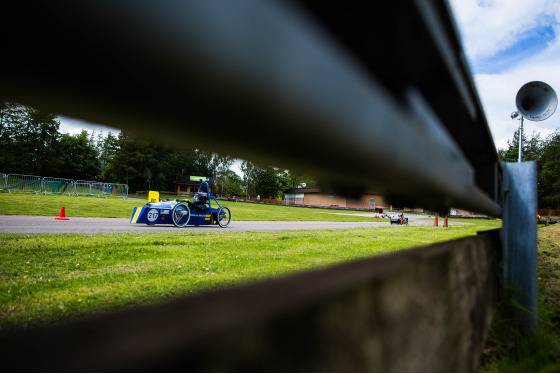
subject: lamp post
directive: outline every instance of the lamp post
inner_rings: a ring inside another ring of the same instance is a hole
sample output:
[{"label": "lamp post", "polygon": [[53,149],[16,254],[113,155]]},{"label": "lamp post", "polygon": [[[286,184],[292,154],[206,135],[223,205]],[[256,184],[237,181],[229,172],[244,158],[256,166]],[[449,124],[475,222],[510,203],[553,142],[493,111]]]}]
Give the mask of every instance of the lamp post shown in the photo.
[{"label": "lamp post", "polygon": [[[518,140],[519,142],[519,151],[518,162],[521,162],[522,160],[522,142],[523,126],[523,122],[524,118],[521,114],[520,118],[521,124],[520,124]],[[518,111],[515,111],[511,113],[511,118],[513,119],[517,118],[520,114]]]}]

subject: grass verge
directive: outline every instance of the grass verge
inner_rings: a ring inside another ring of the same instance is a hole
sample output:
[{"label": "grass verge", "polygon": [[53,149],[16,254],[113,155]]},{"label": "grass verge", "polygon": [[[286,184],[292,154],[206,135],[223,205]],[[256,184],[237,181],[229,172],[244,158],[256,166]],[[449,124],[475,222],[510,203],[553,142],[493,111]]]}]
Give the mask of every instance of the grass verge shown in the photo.
[{"label": "grass verge", "polygon": [[270,232],[241,232],[223,231],[216,233],[198,233],[102,234],[84,235],[72,234],[30,235],[0,234],[3,247],[0,258],[0,333],[20,331],[44,324],[168,300],[231,286],[323,267],[356,259],[476,234],[475,232],[501,226],[498,220],[480,220],[477,224],[454,226],[448,228],[400,226],[366,229]]},{"label": "grass verge", "polygon": [[492,322],[480,370],[482,372],[560,372],[560,244],[560,225],[551,225],[553,226],[538,228],[538,260],[539,264],[538,277],[538,323],[534,333],[527,333],[516,327],[516,320],[512,313],[517,306],[513,304],[511,297],[505,295],[500,302]]}]

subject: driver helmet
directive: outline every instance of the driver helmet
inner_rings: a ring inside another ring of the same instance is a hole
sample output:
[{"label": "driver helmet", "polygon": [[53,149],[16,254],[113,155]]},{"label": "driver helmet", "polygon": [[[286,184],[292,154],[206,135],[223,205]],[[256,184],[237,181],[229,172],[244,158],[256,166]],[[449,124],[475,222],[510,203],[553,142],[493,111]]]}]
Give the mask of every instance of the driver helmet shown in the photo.
[{"label": "driver helmet", "polygon": [[206,194],[198,192],[198,193],[195,194],[194,198],[194,202],[198,204],[203,204],[206,202],[207,198]]}]

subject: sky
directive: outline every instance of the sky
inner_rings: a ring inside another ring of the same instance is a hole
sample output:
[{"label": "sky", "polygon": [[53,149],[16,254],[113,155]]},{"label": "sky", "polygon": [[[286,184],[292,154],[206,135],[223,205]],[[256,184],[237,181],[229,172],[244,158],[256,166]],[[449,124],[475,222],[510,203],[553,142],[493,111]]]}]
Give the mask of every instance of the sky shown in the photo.
[{"label": "sky", "polygon": [[[503,149],[507,147],[507,140],[512,138],[519,125],[519,120],[511,120],[511,113],[516,110],[515,98],[521,86],[531,81],[542,81],[548,84],[560,95],[560,1],[556,0],[449,0],[459,31],[463,45],[496,147]],[[524,134],[540,133],[542,139],[560,127],[560,108],[549,119],[538,122],[524,120]]]},{"label": "sky", "polygon": [[91,133],[93,130],[97,133],[102,132],[105,137],[110,131],[115,136],[121,130],[97,124],[96,124],[81,120],[62,116],[57,117],[60,121],[60,130],[62,133],[77,134],[81,133],[83,129]]},{"label": "sky", "polygon": [[[449,0],[468,61],[497,149],[507,148],[507,140],[512,138],[519,125],[519,121],[511,119],[510,114],[516,110],[515,99],[518,90],[527,82],[538,80],[548,83],[560,96],[560,0]],[[524,121],[524,134],[536,132],[543,138],[560,128],[560,109],[548,119],[540,122]],[[119,130],[64,117],[61,117],[61,132],[78,133],[83,129],[115,133]]]}]

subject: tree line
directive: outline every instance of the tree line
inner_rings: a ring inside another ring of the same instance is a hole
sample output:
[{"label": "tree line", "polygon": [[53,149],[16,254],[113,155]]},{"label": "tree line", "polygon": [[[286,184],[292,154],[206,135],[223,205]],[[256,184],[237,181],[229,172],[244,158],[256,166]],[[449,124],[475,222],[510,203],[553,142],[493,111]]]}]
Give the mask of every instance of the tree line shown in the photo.
[{"label": "tree line", "polygon": [[[292,173],[288,170],[246,161],[241,162],[242,177],[230,169],[235,161],[232,157],[198,149],[178,150],[166,145],[135,137],[125,130],[117,134],[89,133],[85,130],[75,135],[60,133],[60,122],[55,114],[45,112],[31,107],[5,101],[0,106],[0,172],[127,184],[131,192],[142,190],[175,191],[176,176],[180,174],[210,177],[215,184],[215,193],[225,196],[246,196],[270,199],[283,198],[283,190],[304,186],[312,187],[318,184],[310,177]],[[560,133],[557,131],[543,139],[537,132],[529,137],[523,134],[523,161],[537,160],[538,204],[540,209],[560,209]],[[501,160],[505,162],[518,162],[519,131],[516,131],[507,148],[498,150]]]},{"label": "tree line", "polygon": [[[529,137],[522,133],[522,161],[537,161],[537,181],[538,205],[539,209],[560,209],[560,134],[557,129],[554,133],[542,139],[540,133],[535,132]],[[516,130],[512,139],[508,140],[508,148],[498,150],[499,156],[503,162],[517,162],[519,153],[519,130]]]},{"label": "tree line", "polygon": [[86,180],[128,184],[130,191],[152,190],[165,191],[175,191],[176,176],[180,174],[210,177],[215,184],[215,193],[226,196],[260,196],[264,198],[283,198],[283,189],[299,187],[305,181],[308,187],[317,184],[309,177],[296,175],[286,170],[244,161],[241,165],[243,178],[231,170],[235,158],[200,149],[178,150],[166,145],[139,138],[126,131],[117,134],[89,133],[84,130],[80,133],[72,135],[60,132],[60,122],[55,114],[45,112],[31,107],[9,102],[5,102],[0,105],[0,172],[7,173],[35,175],[78,180]]}]

